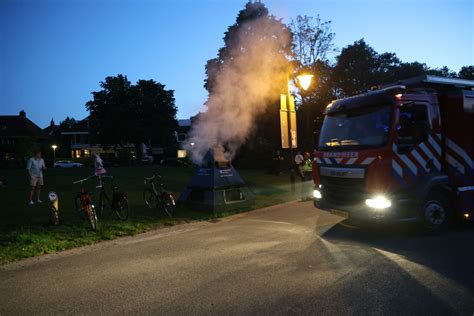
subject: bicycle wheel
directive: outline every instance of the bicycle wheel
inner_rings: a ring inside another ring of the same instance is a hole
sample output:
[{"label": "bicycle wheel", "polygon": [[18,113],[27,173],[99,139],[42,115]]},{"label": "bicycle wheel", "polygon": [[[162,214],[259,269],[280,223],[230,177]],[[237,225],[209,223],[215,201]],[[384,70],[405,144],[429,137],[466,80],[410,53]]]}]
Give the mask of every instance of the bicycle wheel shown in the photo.
[{"label": "bicycle wheel", "polygon": [[162,208],[165,213],[170,217],[172,217],[174,211],[175,205],[174,198],[168,194],[164,194],[162,200]]},{"label": "bicycle wheel", "polygon": [[116,214],[119,219],[124,221],[128,219],[129,207],[128,201],[126,197],[124,197],[119,199],[113,204],[115,205],[114,210]]},{"label": "bicycle wheel", "polygon": [[76,196],[74,202],[75,200],[75,207],[76,213],[82,221],[83,219],[84,221],[84,216],[85,212],[81,202],[81,200],[80,196]]},{"label": "bicycle wheel", "polygon": [[106,206],[106,202],[103,191],[102,193],[101,191],[99,198],[99,205],[97,215],[101,217]]},{"label": "bicycle wheel", "polygon": [[143,193],[143,196],[145,204],[151,209],[156,208],[158,204],[158,200],[156,194],[150,189],[145,189]]},{"label": "bicycle wheel", "polygon": [[88,217],[91,226],[91,230],[96,231],[98,226],[98,221],[96,212],[95,207],[93,204],[89,204],[87,208],[88,208]]}]

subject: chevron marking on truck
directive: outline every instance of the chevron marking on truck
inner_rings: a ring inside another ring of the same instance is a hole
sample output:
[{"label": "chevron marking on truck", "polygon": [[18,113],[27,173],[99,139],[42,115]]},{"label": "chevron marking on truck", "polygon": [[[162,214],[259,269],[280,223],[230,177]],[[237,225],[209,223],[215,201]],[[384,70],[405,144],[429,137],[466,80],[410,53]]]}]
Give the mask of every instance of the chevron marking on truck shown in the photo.
[{"label": "chevron marking on truck", "polygon": [[472,191],[470,190],[474,191],[474,186],[465,186],[463,187],[458,187],[458,191],[462,192],[467,191]]},{"label": "chevron marking on truck", "polygon": [[437,171],[441,171],[441,163],[440,165],[441,155],[440,137],[438,133],[434,136],[430,135],[428,141],[421,143],[410,152],[405,154],[398,154],[398,147],[396,143],[392,143],[392,148],[393,154],[396,159],[392,159],[392,170],[403,179],[403,170],[409,171],[409,175],[416,178],[419,172],[429,172],[430,169],[427,162],[432,161]]},{"label": "chevron marking on truck", "polygon": [[[317,164],[330,164],[351,165],[369,165],[376,159],[375,157],[357,158],[323,158],[315,157],[314,160]],[[361,162],[357,163],[355,163],[359,160],[363,160]]]},{"label": "chevron marking on truck", "polygon": [[413,156],[419,163],[426,172],[430,171],[429,170],[427,167],[427,163],[426,162],[423,158],[417,151],[416,149],[411,152],[411,153]]},{"label": "chevron marking on truck", "polygon": [[446,155],[446,159],[448,163],[448,164],[458,171],[460,173],[464,175],[465,173],[465,169],[463,165],[458,161],[450,155],[448,154]]},{"label": "chevron marking on truck", "polygon": [[358,158],[350,158],[346,163],[347,165],[351,165],[355,163],[356,162]]},{"label": "chevron marking on truck", "polygon": [[441,165],[438,158],[429,150],[425,143],[421,143],[419,147],[426,156],[432,159],[437,171],[440,171],[441,169]]},{"label": "chevron marking on truck", "polygon": [[432,136],[430,134],[428,142],[432,145],[438,155],[441,155],[441,149],[440,145],[436,142]]},{"label": "chevron marking on truck", "polygon": [[464,150],[460,147],[454,142],[448,138],[447,137],[446,141],[448,148],[450,148],[452,150],[460,157],[465,161],[466,165],[472,169],[474,169],[474,163],[473,161],[466,152],[465,150]]},{"label": "chevron marking on truck", "polygon": [[397,173],[400,178],[403,178],[403,170],[401,166],[396,162],[397,161],[393,159],[392,162],[392,169]]},{"label": "chevron marking on truck", "polygon": [[373,157],[369,157],[367,158],[360,164],[365,165],[369,165],[376,159]]}]

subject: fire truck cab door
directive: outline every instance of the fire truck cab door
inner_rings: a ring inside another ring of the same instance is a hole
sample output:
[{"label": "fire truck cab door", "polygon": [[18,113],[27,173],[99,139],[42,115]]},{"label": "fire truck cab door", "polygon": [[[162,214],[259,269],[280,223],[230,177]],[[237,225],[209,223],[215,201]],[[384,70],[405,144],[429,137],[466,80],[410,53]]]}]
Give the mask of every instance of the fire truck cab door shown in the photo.
[{"label": "fire truck cab door", "polygon": [[428,103],[421,102],[417,102],[401,106],[399,110],[396,138],[395,153],[398,157],[399,164],[401,168],[401,174],[399,174],[407,184],[414,184],[417,177],[430,173],[431,170],[435,168],[434,163],[434,157],[431,144],[432,140],[430,137],[430,122],[428,114]]}]

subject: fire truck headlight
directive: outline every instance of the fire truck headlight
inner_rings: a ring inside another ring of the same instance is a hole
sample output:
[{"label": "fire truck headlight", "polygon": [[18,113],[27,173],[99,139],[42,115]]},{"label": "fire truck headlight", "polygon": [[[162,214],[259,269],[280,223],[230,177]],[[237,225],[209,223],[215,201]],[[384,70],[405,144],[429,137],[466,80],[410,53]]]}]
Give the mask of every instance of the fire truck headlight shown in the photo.
[{"label": "fire truck headlight", "polygon": [[391,207],[392,204],[390,200],[385,197],[380,195],[370,199],[366,199],[365,202],[366,205],[372,208],[377,209],[385,209]]},{"label": "fire truck headlight", "polygon": [[320,190],[316,189],[314,189],[313,193],[313,197],[316,199],[320,199],[322,198],[322,194],[321,194]]}]

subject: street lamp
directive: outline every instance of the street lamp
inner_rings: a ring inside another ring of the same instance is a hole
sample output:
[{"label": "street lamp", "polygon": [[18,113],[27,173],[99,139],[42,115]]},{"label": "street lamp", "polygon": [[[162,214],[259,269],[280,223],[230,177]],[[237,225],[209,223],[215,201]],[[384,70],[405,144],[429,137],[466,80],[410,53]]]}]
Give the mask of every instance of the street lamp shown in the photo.
[{"label": "street lamp", "polygon": [[315,77],[311,74],[303,74],[296,77],[299,84],[304,90],[307,90],[311,84],[312,78]]},{"label": "street lamp", "polygon": [[55,152],[58,147],[58,146],[54,144],[50,147],[53,149],[53,166],[55,162]]}]

